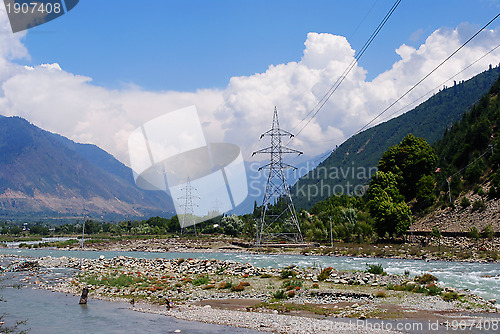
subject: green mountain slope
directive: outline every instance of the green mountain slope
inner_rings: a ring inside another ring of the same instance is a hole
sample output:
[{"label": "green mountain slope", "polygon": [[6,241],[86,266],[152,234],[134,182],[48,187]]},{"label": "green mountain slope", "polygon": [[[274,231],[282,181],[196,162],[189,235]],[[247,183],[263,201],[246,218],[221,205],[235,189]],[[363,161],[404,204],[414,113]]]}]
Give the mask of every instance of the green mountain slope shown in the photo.
[{"label": "green mountain slope", "polygon": [[432,144],[442,137],[445,130],[449,128],[485,94],[499,77],[500,73],[500,67],[494,67],[466,81],[443,90],[412,110],[398,117],[369,129],[349,139],[340,146],[323,162],[300,179],[292,188],[292,194],[296,206],[300,208],[309,208],[315,203],[335,194],[359,194],[364,192],[363,186],[368,183],[382,154],[391,146],[398,144],[407,134],[412,133],[418,137],[422,137]]},{"label": "green mountain slope", "polygon": [[[496,232],[500,232],[500,99],[500,78],[491,88],[488,94],[484,95],[462,118],[446,131],[442,138],[434,144],[434,148],[439,157],[438,165],[440,169],[435,175],[437,191],[439,201],[434,208],[416,222],[415,229],[429,231],[436,227],[442,231],[455,232],[483,231],[489,229]],[[453,204],[449,204],[450,198]]]}]

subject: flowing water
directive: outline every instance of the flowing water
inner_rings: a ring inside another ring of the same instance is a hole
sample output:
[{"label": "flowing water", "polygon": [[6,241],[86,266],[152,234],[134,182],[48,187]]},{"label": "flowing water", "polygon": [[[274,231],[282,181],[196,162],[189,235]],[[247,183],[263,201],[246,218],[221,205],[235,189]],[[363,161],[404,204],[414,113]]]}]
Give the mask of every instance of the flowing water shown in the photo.
[{"label": "flowing water", "polygon": [[[7,302],[0,302],[0,314],[6,314],[9,322],[28,319],[26,327],[31,328],[30,333],[122,333],[128,331],[146,333],[172,333],[176,330],[186,333],[258,333],[254,331],[178,320],[168,317],[151,314],[144,314],[132,311],[128,304],[106,302],[95,300],[88,306],[78,305],[75,297],[62,294],[28,288],[19,289],[11,287],[5,287],[0,290],[0,294]],[[0,254],[9,254],[25,257],[61,256],[91,258],[125,256],[137,258],[196,258],[226,260],[252,264],[258,267],[266,267],[281,268],[292,265],[306,268],[311,267],[324,268],[330,266],[339,270],[365,270],[367,264],[381,264],[389,274],[402,274],[407,270],[411,276],[428,272],[433,274],[445,285],[469,290],[485,298],[500,301],[500,263],[474,263],[435,261],[338,257],[271,254],[226,253],[132,252],[102,251],[74,251],[51,249],[30,249],[0,248]],[[54,269],[52,274],[56,275],[69,274],[68,269]],[[0,283],[7,286],[13,275],[24,276],[18,273],[7,273],[8,279]],[[411,331],[409,332],[426,334],[432,331]],[[374,320],[377,325],[381,321]],[[64,316],[60,316],[63,309]]]},{"label": "flowing water", "polygon": [[211,252],[207,253],[151,252],[88,251],[74,251],[51,249],[18,249],[0,248],[0,254],[13,254],[21,256],[31,256],[35,257],[44,256],[60,257],[65,256],[91,258],[97,258],[102,255],[108,258],[119,256],[128,256],[138,258],[200,258],[207,259],[228,260],[251,264],[258,267],[267,267],[280,268],[292,265],[296,265],[300,267],[316,267],[320,268],[331,267],[340,270],[366,270],[366,264],[381,264],[386,272],[390,274],[403,274],[408,270],[411,276],[419,275],[423,273],[430,273],[437,277],[443,285],[464,289],[468,289],[472,292],[481,296],[486,299],[495,299],[500,303],[500,263],[476,263],[393,259],[316,256],[269,254],[227,253]]}]

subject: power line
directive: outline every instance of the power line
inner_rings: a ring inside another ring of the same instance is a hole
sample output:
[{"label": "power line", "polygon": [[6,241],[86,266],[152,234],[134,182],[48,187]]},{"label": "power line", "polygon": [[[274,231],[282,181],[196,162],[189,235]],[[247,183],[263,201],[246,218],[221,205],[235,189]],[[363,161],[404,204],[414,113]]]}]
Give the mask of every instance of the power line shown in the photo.
[{"label": "power line", "polygon": [[[362,48],[358,54],[344,71],[340,77],[336,81],[323,97],[319,100],[315,107],[300,121],[298,125],[293,128],[294,129],[308,117],[312,112],[313,114],[311,117],[297,133],[296,135],[297,137],[319,112],[326,103],[342,83],[350,72],[361,58],[373,41],[393,13],[401,2],[401,0],[397,0],[369,38]],[[291,138],[289,142],[292,140]]]},{"label": "power line", "polygon": [[403,110],[411,105],[415,103],[424,97],[430,94],[443,85],[465,71],[472,66],[493,52],[498,48],[500,47],[500,44],[499,44],[476,60],[464,68],[462,70],[435,87],[426,93],[415,100],[409,103],[403,107],[399,109],[382,120],[380,121],[382,122],[390,118],[395,114]]},{"label": "power line", "polygon": [[[457,49],[437,66],[420,80],[401,96],[386,108],[369,122],[360,129],[351,135],[345,142],[352,137],[360,133],[364,130],[377,119],[407,95],[421,83],[437,70],[440,67],[464,47],[481,32],[485,29],[500,16],[500,13],[499,13],[465,42]],[[498,44],[497,46],[460,71],[449,79],[444,82],[445,83],[461,73],[500,47]],[[429,94],[428,92],[414,101],[406,105],[389,116],[389,117],[402,110]],[[322,160],[326,156],[332,153],[334,150],[326,152],[321,157],[315,160],[315,162]],[[430,91],[431,92],[442,85],[440,85]]]},{"label": "power line", "polygon": [[465,42],[430,72],[421,79],[415,84],[407,91],[392,103],[375,117],[369,122],[354,134],[355,135],[361,132],[365,129],[371,124],[388,110],[402,99],[407,95],[421,83],[431,75],[452,57],[468,44],[471,41],[481,32],[499,17],[500,13],[499,13]]},{"label": "power line", "polygon": [[[424,94],[413,101],[407,104],[391,114],[379,122],[378,124],[391,118],[392,116],[405,109],[411,105],[417,102],[426,96],[430,94],[440,87],[444,85],[448,82],[468,69],[477,63],[496,50],[500,47],[500,44],[489,51],[465,67],[463,69],[447,79]],[[334,138],[318,141],[308,141],[311,143],[332,142],[343,138],[345,137],[338,137]],[[354,134],[349,137],[350,139]],[[329,154],[330,152],[325,153]],[[317,159],[317,161],[321,159]]]}]

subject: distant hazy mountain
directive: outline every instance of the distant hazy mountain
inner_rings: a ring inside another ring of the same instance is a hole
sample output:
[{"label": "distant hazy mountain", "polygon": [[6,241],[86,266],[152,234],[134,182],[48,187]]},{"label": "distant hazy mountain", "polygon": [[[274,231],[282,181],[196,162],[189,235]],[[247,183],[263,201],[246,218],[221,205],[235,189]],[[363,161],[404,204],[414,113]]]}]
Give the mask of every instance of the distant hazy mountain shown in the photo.
[{"label": "distant hazy mountain", "polygon": [[356,189],[360,190],[361,186],[368,183],[370,176],[382,155],[388,148],[399,143],[407,134],[412,133],[416,136],[424,138],[431,144],[441,138],[445,130],[450,127],[486,93],[499,77],[500,73],[500,67],[494,67],[472,78],[441,91],[409,112],[367,130],[349,139],[341,145],[326,159],[314,169],[301,178],[292,188],[295,206],[307,208],[331,195],[351,192]]},{"label": "distant hazy mountain", "polygon": [[43,130],[18,117],[0,117],[0,218],[9,219],[27,219],[31,220],[52,218],[61,219],[80,217],[88,217],[115,220],[149,217],[153,215],[172,216],[173,206],[170,198],[163,192],[143,191],[135,186],[131,170],[105,151],[94,145],[76,143],[64,137]]}]

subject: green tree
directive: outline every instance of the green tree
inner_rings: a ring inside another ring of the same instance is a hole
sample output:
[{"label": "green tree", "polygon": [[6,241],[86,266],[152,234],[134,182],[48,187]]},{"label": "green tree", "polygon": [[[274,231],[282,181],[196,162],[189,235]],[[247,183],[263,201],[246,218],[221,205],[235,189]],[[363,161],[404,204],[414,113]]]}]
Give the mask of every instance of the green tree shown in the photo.
[{"label": "green tree", "polygon": [[387,232],[390,236],[397,235],[402,235],[410,228],[410,210],[403,197],[398,191],[396,177],[393,173],[389,172],[378,171],[372,179],[367,194],[368,201],[367,206],[374,220],[375,228],[379,236],[384,236]]},{"label": "green tree", "polygon": [[416,137],[412,134],[408,134],[398,145],[392,146],[389,150],[385,152],[379,162],[378,167],[379,171],[393,173],[396,177],[398,188],[401,194],[405,197],[406,201],[411,201],[417,194],[418,187],[417,184],[425,175],[432,175],[434,171],[437,160],[436,154],[431,146],[427,143],[425,139]]},{"label": "green tree", "polygon": [[424,175],[417,183],[417,187],[416,198],[418,206],[420,210],[428,207],[434,204],[435,200],[434,190],[435,184],[434,177],[431,175]]}]

